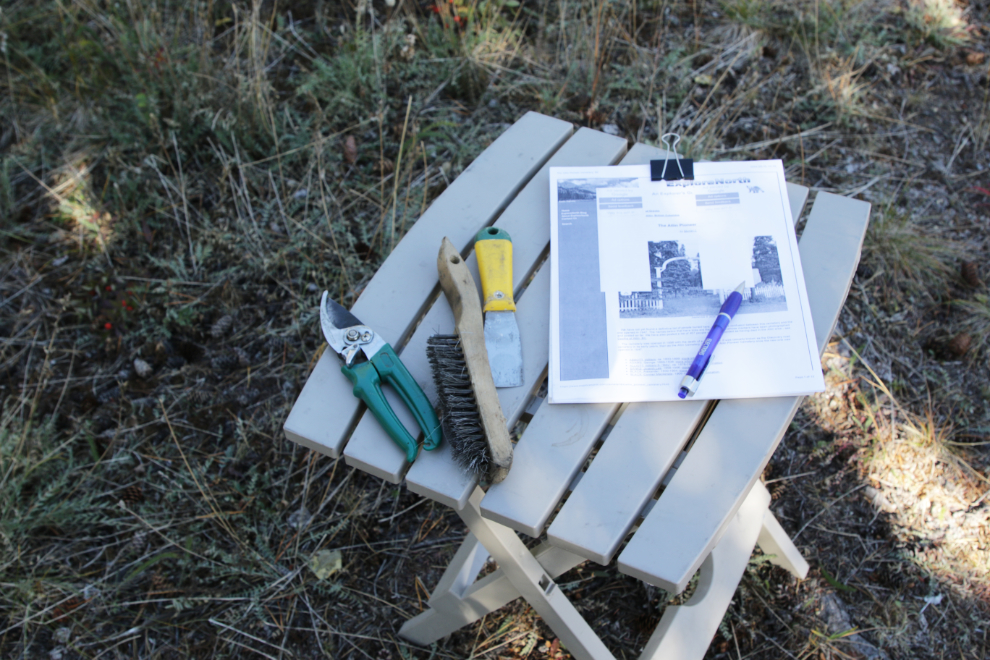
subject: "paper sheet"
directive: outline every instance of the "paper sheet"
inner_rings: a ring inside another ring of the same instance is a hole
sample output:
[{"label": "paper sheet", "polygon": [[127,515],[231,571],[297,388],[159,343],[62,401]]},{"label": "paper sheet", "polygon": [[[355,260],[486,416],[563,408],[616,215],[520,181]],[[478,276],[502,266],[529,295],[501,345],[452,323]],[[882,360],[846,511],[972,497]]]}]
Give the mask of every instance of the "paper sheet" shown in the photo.
[{"label": "paper sheet", "polygon": [[551,319],[549,400],[553,403],[656,401],[677,399],[678,387],[728,294],[743,282],[743,303],[715,351],[694,398],[711,399],[798,395],[824,390],[824,383],[780,160],[696,164],[693,181],[651,182],[648,165],[550,169],[551,203]]}]

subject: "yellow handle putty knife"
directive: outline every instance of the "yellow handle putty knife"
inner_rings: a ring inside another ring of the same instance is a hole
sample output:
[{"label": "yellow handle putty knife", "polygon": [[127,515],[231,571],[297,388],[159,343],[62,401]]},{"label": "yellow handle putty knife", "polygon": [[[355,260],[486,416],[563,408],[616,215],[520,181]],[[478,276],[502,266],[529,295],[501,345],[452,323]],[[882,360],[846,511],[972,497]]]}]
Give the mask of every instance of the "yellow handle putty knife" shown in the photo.
[{"label": "yellow handle putty knife", "polygon": [[514,387],[522,385],[522,351],[520,334],[515,314],[513,295],[512,243],[509,234],[505,230],[494,227],[483,228],[476,236],[475,248],[483,293],[484,329],[485,342],[495,387]]}]

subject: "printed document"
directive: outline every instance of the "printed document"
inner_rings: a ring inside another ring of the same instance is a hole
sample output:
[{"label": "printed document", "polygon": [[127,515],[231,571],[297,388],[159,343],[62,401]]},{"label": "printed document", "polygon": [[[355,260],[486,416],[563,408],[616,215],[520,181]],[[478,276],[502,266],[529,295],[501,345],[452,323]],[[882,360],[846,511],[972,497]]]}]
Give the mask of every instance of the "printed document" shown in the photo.
[{"label": "printed document", "polygon": [[694,164],[695,180],[651,182],[649,165],[551,168],[551,315],[549,399],[552,403],[623,402],[676,400],[679,386],[728,295],[743,283],[743,302],[715,350],[693,399],[748,398],[807,394],[825,389],[781,160]]}]

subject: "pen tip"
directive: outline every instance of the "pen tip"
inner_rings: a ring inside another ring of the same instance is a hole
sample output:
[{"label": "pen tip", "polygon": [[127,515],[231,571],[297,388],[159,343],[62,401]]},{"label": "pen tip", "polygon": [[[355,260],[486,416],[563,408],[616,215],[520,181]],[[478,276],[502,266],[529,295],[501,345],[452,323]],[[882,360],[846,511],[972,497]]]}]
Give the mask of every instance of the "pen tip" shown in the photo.
[{"label": "pen tip", "polygon": [[745,281],[742,281],[735,290],[735,292],[742,294],[745,288]]}]

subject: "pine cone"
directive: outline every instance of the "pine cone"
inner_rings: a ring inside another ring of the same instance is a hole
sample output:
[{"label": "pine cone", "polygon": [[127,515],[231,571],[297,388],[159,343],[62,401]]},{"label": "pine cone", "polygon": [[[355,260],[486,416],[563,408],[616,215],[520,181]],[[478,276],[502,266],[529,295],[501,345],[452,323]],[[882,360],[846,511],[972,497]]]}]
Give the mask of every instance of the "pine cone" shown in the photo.
[{"label": "pine cone", "polygon": [[238,367],[238,360],[236,356],[231,353],[225,353],[214,357],[211,361],[211,366],[214,371],[224,373],[232,371]]},{"label": "pine cone", "polygon": [[213,338],[218,339],[224,336],[230,329],[233,323],[233,318],[229,315],[224,315],[211,326],[210,333]]},{"label": "pine cone", "polygon": [[121,493],[119,499],[130,505],[144,501],[144,495],[142,487],[139,485],[132,485],[124,489]]},{"label": "pine cone", "polygon": [[977,263],[970,261],[964,261],[961,265],[961,275],[963,279],[969,286],[976,287],[980,286],[982,283],[980,278]]}]

